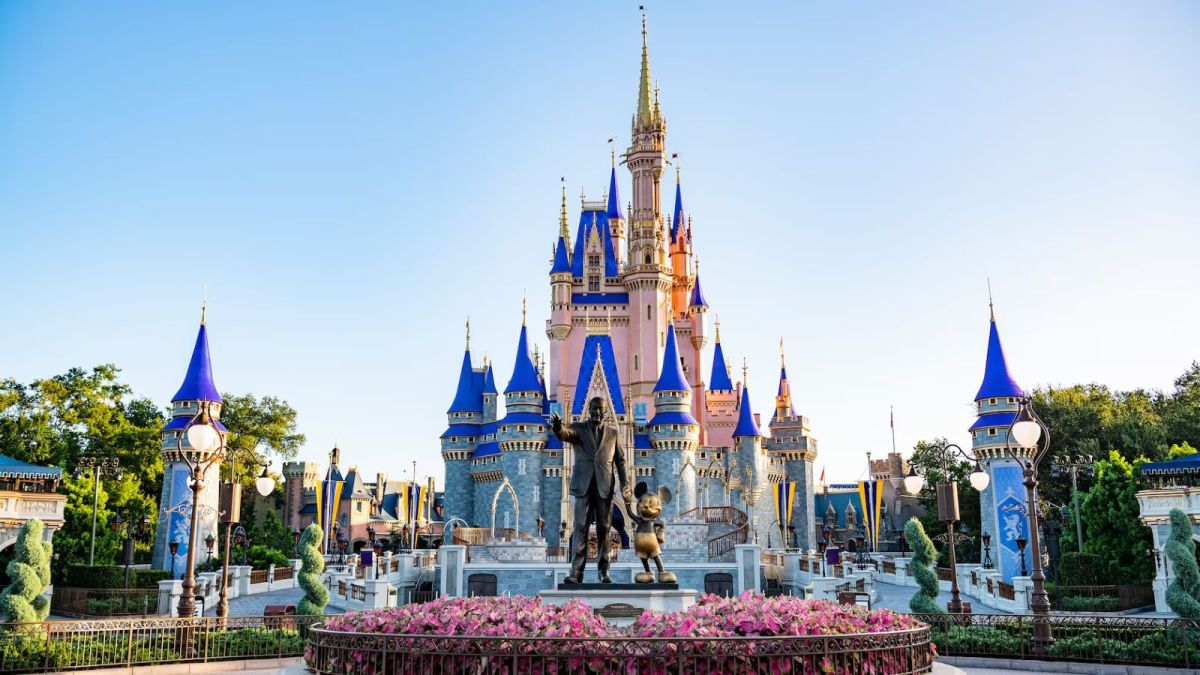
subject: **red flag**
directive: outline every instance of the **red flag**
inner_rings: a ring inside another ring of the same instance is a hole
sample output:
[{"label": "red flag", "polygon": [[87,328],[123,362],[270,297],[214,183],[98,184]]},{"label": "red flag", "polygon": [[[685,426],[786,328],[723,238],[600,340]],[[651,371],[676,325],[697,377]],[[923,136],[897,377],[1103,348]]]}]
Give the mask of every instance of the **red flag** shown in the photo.
[{"label": "red flag", "polygon": [[823,466],[822,471],[819,480],[820,483],[824,483],[825,479],[825,469]]}]

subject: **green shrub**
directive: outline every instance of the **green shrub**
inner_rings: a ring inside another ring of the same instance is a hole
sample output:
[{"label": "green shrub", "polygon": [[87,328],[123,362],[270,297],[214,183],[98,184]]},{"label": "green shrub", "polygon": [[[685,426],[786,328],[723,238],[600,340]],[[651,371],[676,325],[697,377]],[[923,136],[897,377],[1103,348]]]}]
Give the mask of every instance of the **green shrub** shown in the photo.
[{"label": "green shrub", "polygon": [[160,581],[168,580],[170,574],[168,570],[144,569],[131,570],[130,583],[130,588],[157,589]]},{"label": "green shrub", "polygon": [[933,639],[939,654],[953,654],[1020,655],[1025,642],[1023,638],[1004,630],[982,626],[951,626],[947,632],[934,631]]},{"label": "green shrub", "polygon": [[1069,611],[1112,612],[1119,610],[1119,598],[1108,596],[1091,597],[1079,596],[1067,596],[1062,598],[1060,610]]},{"label": "green shrub", "polygon": [[[77,564],[68,567],[62,585],[68,587],[103,589],[112,589],[125,588],[126,567],[122,566],[92,566]],[[169,571],[152,569],[131,569],[129,571],[129,588],[157,589],[159,581],[169,579]]]},{"label": "green shrub", "polygon": [[[266,569],[271,565],[283,566],[289,564],[289,560],[287,556],[275,549],[260,545],[252,545],[247,552],[247,563],[255,569]],[[233,559],[237,559],[235,555]]]},{"label": "green shrub", "polygon": [[909,607],[916,614],[934,614],[943,612],[936,602],[939,591],[939,586],[936,574],[929,566],[936,559],[936,550],[932,542],[926,534],[920,521],[913,517],[905,526],[904,535],[913,554],[909,567],[909,572],[917,582],[919,589],[910,600]]},{"label": "green shrub", "polygon": [[329,600],[329,591],[321,582],[320,575],[324,568],[324,559],[320,551],[320,546],[323,536],[321,528],[314,524],[304,530],[299,541],[299,549],[302,565],[297,581],[306,594],[297,605],[297,613],[301,615],[322,615]]},{"label": "green shrub", "polygon": [[50,568],[51,544],[42,540],[43,524],[39,519],[30,519],[22,526],[17,537],[13,557],[6,570],[11,583],[0,594],[0,612],[8,622],[33,622],[45,620],[50,612],[49,599],[43,594],[50,583]]},{"label": "green shrub", "polygon": [[1088,553],[1070,552],[1064,552],[1060,558],[1059,583],[1064,586],[1082,586],[1101,585],[1107,582],[1106,575],[1107,567],[1098,555]]},{"label": "green shrub", "polygon": [[1193,538],[1193,528],[1187,515],[1181,509],[1175,508],[1169,512],[1170,534],[1164,550],[1175,571],[1175,577],[1168,586],[1166,593],[1167,605],[1182,618],[1200,619],[1200,568],[1196,560],[1196,546]]}]

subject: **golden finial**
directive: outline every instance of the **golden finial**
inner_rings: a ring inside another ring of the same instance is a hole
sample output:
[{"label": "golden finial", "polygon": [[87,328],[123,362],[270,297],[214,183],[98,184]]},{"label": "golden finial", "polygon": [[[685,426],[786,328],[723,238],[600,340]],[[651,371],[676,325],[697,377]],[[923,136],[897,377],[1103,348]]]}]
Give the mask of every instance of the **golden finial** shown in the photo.
[{"label": "golden finial", "polygon": [[784,355],[784,339],[781,335],[779,343],[779,347],[781,362],[781,368],[783,368],[785,364]]},{"label": "golden finial", "polygon": [[719,314],[717,314],[715,318],[714,326],[715,330],[715,342],[720,344],[720,327]]},{"label": "golden finial", "polygon": [[527,298],[525,289],[523,289],[522,306],[522,327],[526,326],[527,302]]},{"label": "golden finial", "polygon": [[465,326],[466,340],[466,350],[469,351],[470,347],[470,321],[468,316],[466,320]]},{"label": "golden finial", "polygon": [[994,323],[995,321],[993,301],[992,296],[992,292],[990,284],[990,276],[987,279],[989,306],[990,321]]},{"label": "golden finial", "polygon": [[745,357],[743,357],[743,379],[742,384],[744,389],[748,387],[748,369],[747,362]]},{"label": "golden finial", "polygon": [[204,292],[203,296],[202,305],[201,326],[206,325],[206,317],[207,295],[207,282],[205,282],[204,287]]},{"label": "golden finial", "polygon": [[565,176],[560,179],[561,183],[561,188],[562,194],[560,210],[560,235],[564,240],[564,242],[568,240],[569,234],[566,195]]}]

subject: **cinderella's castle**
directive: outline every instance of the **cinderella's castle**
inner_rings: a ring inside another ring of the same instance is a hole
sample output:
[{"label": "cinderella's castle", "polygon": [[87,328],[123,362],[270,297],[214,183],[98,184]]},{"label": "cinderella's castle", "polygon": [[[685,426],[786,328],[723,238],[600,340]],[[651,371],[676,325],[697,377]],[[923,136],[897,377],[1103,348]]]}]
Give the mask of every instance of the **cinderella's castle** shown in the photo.
[{"label": "cinderella's castle", "polygon": [[664,515],[679,516],[699,507],[728,506],[746,514],[764,544],[769,532],[777,532],[774,483],[794,483],[790,516],[798,546],[813,548],[813,467],[817,442],[809,436],[808,419],[795,412],[783,363],[767,434],[763,433],[744,380],[734,383],[724,355],[717,321],[711,347],[706,321],[709,307],[701,287],[692,219],[685,211],[677,173],[673,215],[664,214],[661,181],[667,161],[665,117],[652,88],[644,18],[641,66],[630,146],[622,158],[632,177],[632,200],[622,208],[615,157],[605,198],[593,202],[583,198],[577,226],[571,231],[564,188],[553,261],[549,271],[551,316],[546,325],[549,350],[537,350],[522,319],[512,373],[503,391],[505,411],[499,412],[499,392],[492,363],[474,366],[469,337],[441,445],[446,467],[444,516],[482,527],[506,527],[536,534],[538,518],[544,519],[546,539],[557,544],[559,530],[571,516],[569,485],[572,453],[549,433],[548,416],[555,411],[569,421],[583,418],[590,397],[606,399],[609,415],[622,431],[631,480],[669,489],[674,497]]}]

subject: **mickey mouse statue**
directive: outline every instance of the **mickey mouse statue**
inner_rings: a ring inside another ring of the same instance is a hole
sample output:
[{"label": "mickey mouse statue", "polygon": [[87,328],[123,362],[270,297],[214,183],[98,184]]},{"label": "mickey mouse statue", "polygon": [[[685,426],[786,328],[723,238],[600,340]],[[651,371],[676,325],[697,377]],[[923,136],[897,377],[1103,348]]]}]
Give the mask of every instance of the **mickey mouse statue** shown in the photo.
[{"label": "mickey mouse statue", "polygon": [[636,487],[634,494],[637,499],[636,509],[628,509],[636,527],[634,542],[636,554],[641,560],[645,571],[636,575],[635,579],[636,583],[653,583],[656,577],[650,572],[649,560],[653,559],[657,568],[657,582],[662,583],[677,583],[676,575],[664,569],[660,554],[660,544],[664,542],[664,524],[656,518],[661,514],[663,506],[671,502],[671,492],[664,487],[656,493],[649,492],[647,484],[641,481]]}]

